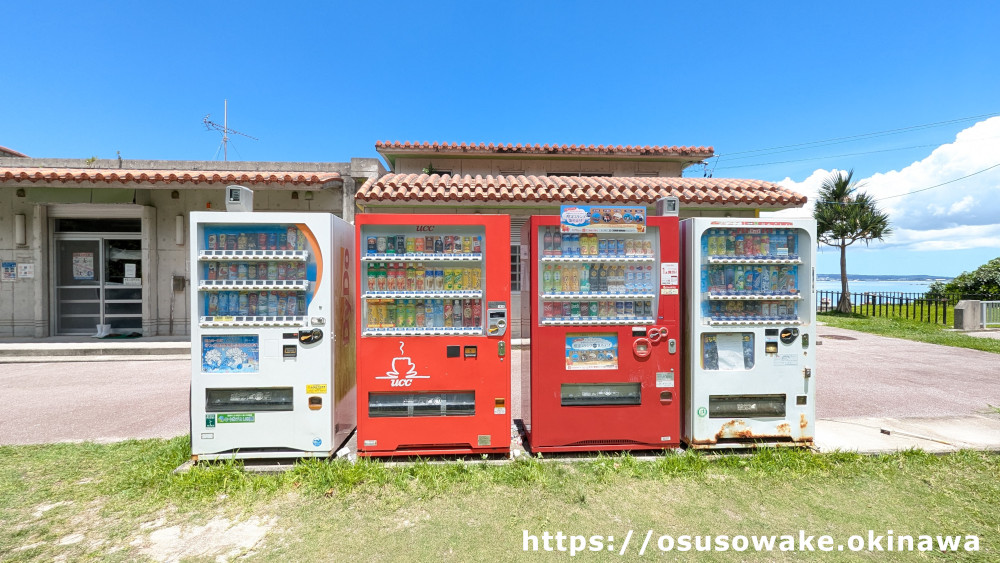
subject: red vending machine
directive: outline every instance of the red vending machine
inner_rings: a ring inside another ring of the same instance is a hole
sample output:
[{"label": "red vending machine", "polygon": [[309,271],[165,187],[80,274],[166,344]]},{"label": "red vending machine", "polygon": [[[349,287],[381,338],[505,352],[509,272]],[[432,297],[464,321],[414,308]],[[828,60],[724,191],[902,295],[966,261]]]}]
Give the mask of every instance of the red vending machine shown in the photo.
[{"label": "red vending machine", "polygon": [[508,216],[363,214],[355,217],[359,264],[357,373],[358,377],[358,451],[365,456],[508,453],[510,444],[510,336],[508,315],[510,296],[510,228]]},{"label": "red vending machine", "polygon": [[681,324],[679,264],[679,236],[676,199],[669,199],[666,206],[673,215],[646,217],[645,207],[589,205],[564,206],[560,216],[532,216],[522,231],[522,334],[530,334],[530,353],[522,353],[521,414],[531,452],[660,449],[679,446],[681,435]]}]

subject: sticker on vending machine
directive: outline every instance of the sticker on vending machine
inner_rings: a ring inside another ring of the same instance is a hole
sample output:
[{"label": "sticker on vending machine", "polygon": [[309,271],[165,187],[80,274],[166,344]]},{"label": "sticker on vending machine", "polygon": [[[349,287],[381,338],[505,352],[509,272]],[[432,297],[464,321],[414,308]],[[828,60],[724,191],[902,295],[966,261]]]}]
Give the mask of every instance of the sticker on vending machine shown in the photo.
[{"label": "sticker on vending machine", "polygon": [[679,264],[675,262],[671,263],[661,263],[661,279],[660,286],[666,286],[675,287],[679,285]]}]

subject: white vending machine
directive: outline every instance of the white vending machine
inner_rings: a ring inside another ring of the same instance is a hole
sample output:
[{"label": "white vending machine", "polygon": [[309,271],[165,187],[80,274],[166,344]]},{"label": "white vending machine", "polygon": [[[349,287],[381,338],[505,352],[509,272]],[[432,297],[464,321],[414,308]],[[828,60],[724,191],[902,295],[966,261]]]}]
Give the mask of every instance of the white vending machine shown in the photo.
[{"label": "white vending machine", "polygon": [[240,212],[195,212],[190,214],[192,353],[191,403],[191,441],[192,459],[326,457],[337,451],[356,427],[356,400],[354,312],[354,226],[328,213]]},{"label": "white vending machine", "polygon": [[685,410],[684,441],[691,448],[736,448],[763,445],[812,446],[815,426],[815,220],[791,220],[698,218],[681,221],[685,291]]}]

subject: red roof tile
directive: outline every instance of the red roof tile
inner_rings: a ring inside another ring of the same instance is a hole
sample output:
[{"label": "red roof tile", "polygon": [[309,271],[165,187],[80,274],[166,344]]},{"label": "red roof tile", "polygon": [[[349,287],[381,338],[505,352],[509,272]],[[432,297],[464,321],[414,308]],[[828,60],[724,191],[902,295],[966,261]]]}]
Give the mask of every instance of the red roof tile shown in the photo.
[{"label": "red roof tile", "polygon": [[464,176],[413,174],[388,174],[376,179],[370,179],[361,186],[356,195],[357,200],[372,202],[415,202],[460,203],[492,202],[556,204],[566,202],[602,201],[611,204],[652,204],[661,197],[675,196],[685,205],[723,205],[797,207],[804,205],[808,198],[774,183],[758,180],[738,179],[665,177],[580,177],[558,176]]},{"label": "red roof tile", "polygon": [[293,185],[320,185],[340,180],[341,176],[334,172],[215,171],[177,170],[109,169],[40,168],[0,167],[0,183],[9,182],[20,184],[52,185],[57,184],[136,184],[153,186],[157,185],[212,184],[245,184],[249,185],[268,184]]},{"label": "red roof tile", "polygon": [[377,151],[381,153],[394,154],[402,152],[424,153],[428,152],[469,154],[522,155],[560,155],[583,156],[609,155],[642,157],[676,157],[707,158],[714,155],[713,147],[693,146],[652,146],[592,145],[506,144],[482,143],[476,144],[458,143],[377,141],[375,145]]}]

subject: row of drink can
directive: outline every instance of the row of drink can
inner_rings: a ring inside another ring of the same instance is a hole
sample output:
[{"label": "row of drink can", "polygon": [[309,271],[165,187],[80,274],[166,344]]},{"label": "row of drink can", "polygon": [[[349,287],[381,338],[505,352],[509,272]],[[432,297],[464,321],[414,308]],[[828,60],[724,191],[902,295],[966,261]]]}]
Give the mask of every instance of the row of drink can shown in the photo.
[{"label": "row of drink can", "polygon": [[307,279],[306,262],[286,262],[282,261],[260,262],[220,262],[212,261],[207,263],[205,276],[207,280],[302,280]]},{"label": "row of drink can", "polygon": [[702,236],[702,254],[710,256],[771,258],[794,256],[797,251],[797,234],[795,229],[710,229]]},{"label": "row of drink can", "polygon": [[465,291],[482,289],[482,270],[476,267],[435,269],[421,263],[367,263],[365,283],[368,291]]},{"label": "row of drink can", "polygon": [[793,295],[798,292],[797,283],[797,266],[759,265],[710,265],[702,267],[701,291],[719,294],[742,295],[750,294],[763,295]]},{"label": "row of drink can", "polygon": [[542,271],[542,293],[571,292],[569,293],[617,293],[650,292],[654,290],[654,274],[652,265],[620,265],[611,264],[585,263],[580,265],[572,264],[546,264]]},{"label": "row of drink can", "polygon": [[306,307],[305,296],[303,292],[279,291],[224,291],[222,292],[212,292],[208,295],[205,315],[210,316],[296,316],[305,314]]},{"label": "row of drink can", "polygon": [[306,238],[296,226],[289,226],[281,231],[228,233],[214,232],[207,233],[207,250],[305,250],[306,244]]},{"label": "row of drink can", "polygon": [[367,301],[366,326],[371,329],[426,328],[476,328],[482,325],[482,301],[478,299],[381,299]]},{"label": "row of drink can", "polygon": [[586,256],[621,257],[653,257],[653,245],[651,239],[617,238],[605,238],[592,233],[577,234],[573,233],[561,233],[558,227],[546,227],[542,236],[543,256],[581,257]]},{"label": "row of drink can", "polygon": [[653,318],[653,306],[650,300],[625,301],[621,300],[615,301],[603,300],[599,301],[583,301],[563,302],[543,301],[543,320],[599,319],[616,320],[644,320]]},{"label": "row of drink can", "polygon": [[780,301],[714,301],[709,304],[706,316],[719,320],[797,320],[797,308],[795,303]]},{"label": "row of drink can", "polygon": [[472,236],[450,235],[440,236],[422,236],[388,235],[381,236],[367,235],[365,241],[367,255],[440,254],[480,254],[482,250],[482,236],[478,235]]}]

